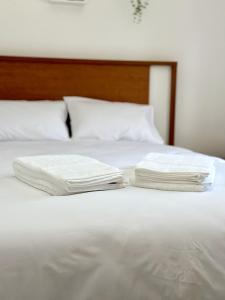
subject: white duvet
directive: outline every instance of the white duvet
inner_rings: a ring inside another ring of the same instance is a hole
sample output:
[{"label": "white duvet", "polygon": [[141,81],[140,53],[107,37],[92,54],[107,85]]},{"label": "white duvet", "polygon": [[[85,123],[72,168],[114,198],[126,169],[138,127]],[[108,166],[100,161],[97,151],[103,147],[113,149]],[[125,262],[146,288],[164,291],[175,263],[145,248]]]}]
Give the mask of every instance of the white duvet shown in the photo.
[{"label": "white duvet", "polygon": [[131,143],[125,142],[110,143],[90,142],[81,143],[39,142],[0,142],[0,300],[181,300],[225,300],[225,164],[218,161],[214,190],[203,193],[170,192],[130,187],[120,190],[96,192],[63,197],[52,197],[17,180],[13,175],[12,162],[15,157],[38,154],[81,154],[90,156],[118,167],[128,167],[137,163],[149,152],[153,151],[181,153],[186,150],[163,146],[153,146],[143,143]]}]

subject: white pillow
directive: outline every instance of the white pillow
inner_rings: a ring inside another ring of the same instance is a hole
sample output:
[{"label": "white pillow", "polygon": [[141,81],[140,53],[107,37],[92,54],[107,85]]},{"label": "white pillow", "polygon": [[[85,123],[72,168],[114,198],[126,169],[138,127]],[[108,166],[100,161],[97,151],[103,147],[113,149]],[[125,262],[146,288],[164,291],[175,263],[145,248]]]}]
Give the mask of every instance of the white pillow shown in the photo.
[{"label": "white pillow", "polygon": [[64,101],[0,101],[0,140],[65,140],[69,139],[68,130],[66,124],[67,113],[66,106]]},{"label": "white pillow", "polygon": [[153,116],[153,107],[149,105],[141,105],[128,103],[112,102],[79,97],[63,97],[67,104],[71,121],[72,133],[72,140],[83,139],[96,139],[110,141],[122,140],[141,141],[146,141],[157,144],[162,144],[163,141],[154,125]]}]

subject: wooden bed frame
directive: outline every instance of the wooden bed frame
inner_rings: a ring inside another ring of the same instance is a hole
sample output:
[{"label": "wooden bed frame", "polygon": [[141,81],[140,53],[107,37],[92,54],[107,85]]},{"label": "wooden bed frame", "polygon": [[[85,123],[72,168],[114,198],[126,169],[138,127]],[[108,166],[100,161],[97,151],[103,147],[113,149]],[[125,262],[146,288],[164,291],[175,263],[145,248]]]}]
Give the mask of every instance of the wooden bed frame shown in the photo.
[{"label": "wooden bed frame", "polygon": [[126,61],[92,60],[62,59],[50,58],[16,57],[0,56],[0,100],[56,100],[61,99],[65,96],[80,96],[114,101],[129,102],[143,104],[149,103],[149,87],[150,71],[152,66],[169,66],[171,70],[170,114],[169,131],[169,144],[174,145],[175,115],[176,86],[177,72],[177,63],[168,61]]}]

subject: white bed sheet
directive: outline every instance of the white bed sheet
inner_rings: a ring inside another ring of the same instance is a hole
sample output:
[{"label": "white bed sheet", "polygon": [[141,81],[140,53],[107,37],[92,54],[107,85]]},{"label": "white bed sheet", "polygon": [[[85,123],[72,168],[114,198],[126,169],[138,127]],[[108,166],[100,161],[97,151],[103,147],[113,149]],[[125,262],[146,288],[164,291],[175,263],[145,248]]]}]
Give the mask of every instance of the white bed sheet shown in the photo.
[{"label": "white bed sheet", "polygon": [[121,190],[98,192],[62,197],[53,197],[16,180],[12,171],[12,160],[19,156],[38,154],[76,153],[90,156],[119,167],[127,167],[136,163],[146,154],[151,151],[170,152],[182,152],[187,150],[164,146],[153,146],[145,143],[125,142],[109,143],[88,141],[82,143],[62,142],[0,142],[0,300],[181,300],[225,300],[225,164],[217,162],[216,184],[213,190],[203,193],[168,192],[131,187]]}]

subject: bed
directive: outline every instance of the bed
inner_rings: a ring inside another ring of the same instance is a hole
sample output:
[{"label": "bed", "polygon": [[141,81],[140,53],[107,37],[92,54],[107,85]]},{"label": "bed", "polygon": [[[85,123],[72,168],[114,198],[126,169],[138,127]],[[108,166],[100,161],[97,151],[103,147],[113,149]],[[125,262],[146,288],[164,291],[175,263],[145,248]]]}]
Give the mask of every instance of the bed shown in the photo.
[{"label": "bed", "polygon": [[47,99],[56,100],[65,95],[77,95],[103,99],[147,103],[149,96],[149,67],[153,65],[165,65],[170,67],[172,72],[170,103],[169,145],[155,145],[143,142],[120,141],[116,142],[96,141],[91,140],[72,142],[42,141],[10,141],[0,142],[0,300],[7,300],[120,300],[124,299],[135,300],[181,300],[225,300],[225,162],[218,159],[216,163],[216,181],[213,190],[203,193],[168,192],[130,187],[120,190],[96,192],[62,197],[52,197],[19,181],[13,176],[12,163],[13,159],[19,156],[43,154],[81,154],[93,157],[117,167],[124,168],[134,165],[150,152],[177,153],[186,153],[190,150],[172,146],[174,139],[174,126],[176,83],[176,62],[120,62],[0,57],[0,99],[30,100]]}]

